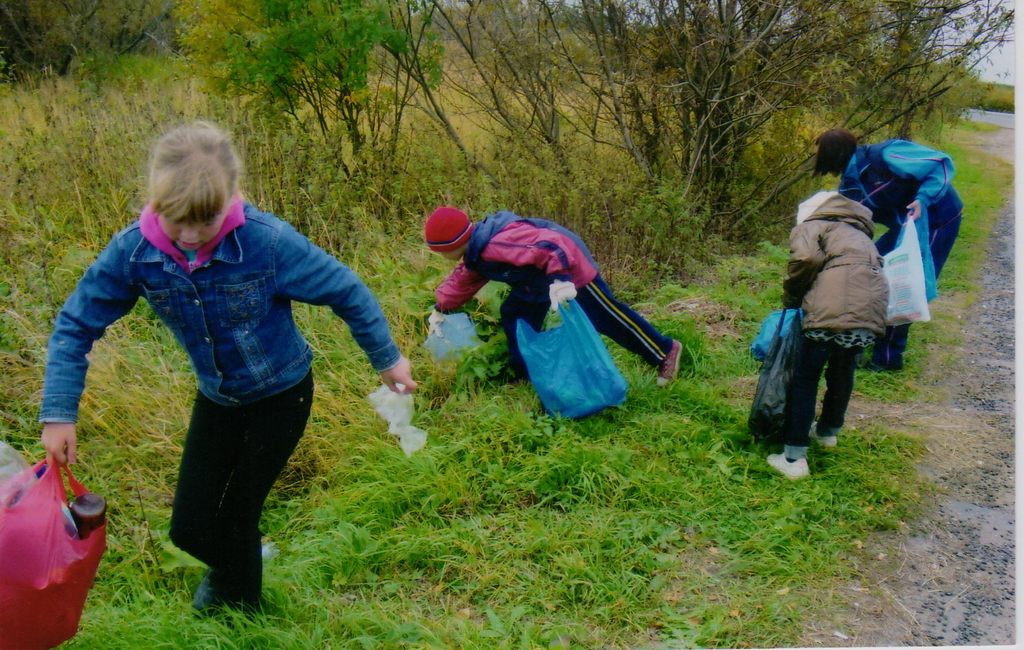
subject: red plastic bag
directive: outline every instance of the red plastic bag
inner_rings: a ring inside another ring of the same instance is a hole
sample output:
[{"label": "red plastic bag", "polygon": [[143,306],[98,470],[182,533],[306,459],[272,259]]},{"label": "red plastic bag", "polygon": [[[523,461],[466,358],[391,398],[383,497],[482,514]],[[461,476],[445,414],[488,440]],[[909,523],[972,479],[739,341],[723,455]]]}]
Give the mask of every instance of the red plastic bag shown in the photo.
[{"label": "red plastic bag", "polygon": [[[88,591],[92,584],[105,547],[106,523],[90,532],[84,540],[78,538],[73,525],[63,509],[68,504],[67,491],[60,471],[40,463],[5,483],[4,498],[0,503],[0,650],[23,650],[54,647],[75,635]],[[64,467],[68,481],[76,497],[86,493],[86,488],[74,478],[69,468]],[[32,481],[32,474],[38,475],[38,480]]]}]

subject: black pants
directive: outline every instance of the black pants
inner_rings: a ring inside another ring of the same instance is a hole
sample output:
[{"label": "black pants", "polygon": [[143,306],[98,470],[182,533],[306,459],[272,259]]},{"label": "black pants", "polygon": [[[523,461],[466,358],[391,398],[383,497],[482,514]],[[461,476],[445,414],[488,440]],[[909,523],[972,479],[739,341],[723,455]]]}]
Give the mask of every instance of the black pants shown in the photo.
[{"label": "black pants", "polygon": [[[599,274],[594,280],[578,290],[576,300],[598,332],[608,337],[626,349],[642,357],[649,365],[656,366],[662,362],[671,350],[673,339],[662,334],[640,315],[616,298]],[[511,295],[503,303],[500,309],[502,325],[507,338],[510,357],[510,366],[517,376],[526,377],[527,373],[516,336],[516,322],[522,318],[536,330],[540,330],[550,307],[550,302],[528,302]]]},{"label": "black pants", "polygon": [[826,388],[818,424],[818,432],[822,433],[842,427],[854,384],[855,360],[861,348],[845,348],[833,342],[819,342],[804,337],[789,389],[784,444],[790,447],[807,447],[809,443],[809,434],[816,408],[818,384],[824,370],[826,382]]},{"label": "black pants", "polygon": [[217,570],[219,587],[228,592],[221,595],[232,600],[258,602],[262,585],[262,560],[259,521],[265,499],[302,435],[309,416],[313,394],[313,378],[310,372],[298,385],[249,405],[234,407],[218,405],[199,393],[196,399],[184,448],[172,513],[170,536],[175,545]]}]

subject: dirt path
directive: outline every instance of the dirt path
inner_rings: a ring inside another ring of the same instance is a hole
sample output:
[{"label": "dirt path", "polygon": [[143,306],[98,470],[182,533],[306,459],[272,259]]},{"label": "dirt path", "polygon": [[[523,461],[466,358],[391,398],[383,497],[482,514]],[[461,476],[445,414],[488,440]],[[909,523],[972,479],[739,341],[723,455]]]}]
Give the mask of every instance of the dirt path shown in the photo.
[{"label": "dirt path", "polygon": [[[954,303],[955,298],[939,298],[937,308],[963,312],[961,348],[955,352],[954,367],[938,363],[924,379],[939,397],[934,403],[865,406],[899,422],[906,430],[922,438],[927,451],[918,469],[939,488],[924,516],[901,531],[873,536],[855,559],[862,579],[841,588],[843,599],[852,604],[851,610],[836,613],[832,620],[812,622],[804,633],[807,646],[1011,645],[1016,642],[1014,514],[1015,385],[1014,380],[1014,205],[1010,200],[994,230],[981,276],[983,289],[977,302],[968,307]],[[979,136],[978,147],[1013,162],[1013,130],[1002,129]]]}]

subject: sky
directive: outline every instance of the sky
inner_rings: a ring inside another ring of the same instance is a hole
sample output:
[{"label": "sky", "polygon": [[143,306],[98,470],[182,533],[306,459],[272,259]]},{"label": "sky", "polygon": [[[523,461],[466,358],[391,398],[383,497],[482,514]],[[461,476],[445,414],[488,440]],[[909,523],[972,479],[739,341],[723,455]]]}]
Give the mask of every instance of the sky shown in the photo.
[{"label": "sky", "polygon": [[995,52],[985,61],[980,64],[977,69],[982,81],[1010,84],[1015,84],[1016,53],[1015,43],[1009,42]]},{"label": "sky", "polygon": [[[1018,59],[1016,52],[1015,44],[1012,40],[991,54],[988,59],[979,64],[977,70],[982,81],[993,82],[1015,85],[1015,72]],[[1012,0],[1002,0],[1002,4],[1009,7],[1014,7],[1023,3]],[[1010,39],[1015,39],[1017,17],[1015,13],[1015,22],[1009,35]]]}]

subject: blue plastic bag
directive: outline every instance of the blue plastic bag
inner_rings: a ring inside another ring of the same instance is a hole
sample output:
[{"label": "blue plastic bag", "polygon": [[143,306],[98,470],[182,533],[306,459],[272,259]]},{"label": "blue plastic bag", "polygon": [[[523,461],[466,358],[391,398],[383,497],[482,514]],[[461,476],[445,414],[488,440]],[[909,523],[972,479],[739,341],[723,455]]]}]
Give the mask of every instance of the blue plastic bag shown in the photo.
[{"label": "blue plastic bag", "polygon": [[444,319],[439,325],[439,334],[431,333],[423,344],[426,347],[436,361],[444,361],[456,359],[466,351],[481,344],[476,335],[475,325],[466,313],[461,312],[445,315]]},{"label": "blue plastic bag", "polygon": [[926,295],[929,302],[933,300],[938,296],[937,285],[937,279],[935,271],[934,262],[931,251],[928,209],[925,204],[921,202],[921,215],[914,221],[923,264]]},{"label": "blue plastic bag", "polygon": [[516,325],[517,341],[531,381],[546,411],[552,415],[573,418],[579,418],[622,403],[625,399],[627,386],[626,381],[615,365],[604,343],[584,312],[574,299],[559,307],[563,325],[538,333],[525,321],[519,320]]},{"label": "blue plastic bag", "polygon": [[[750,346],[751,354],[759,361],[764,361],[778,330],[778,335],[783,336],[789,332],[795,316],[799,313],[802,319],[802,309],[787,309],[785,310],[776,310],[770,313],[762,323],[759,332]],[[779,330],[779,320],[785,312],[785,317]]]}]

